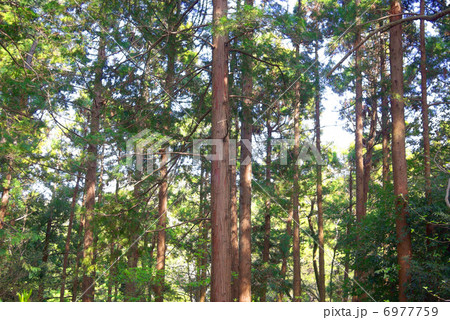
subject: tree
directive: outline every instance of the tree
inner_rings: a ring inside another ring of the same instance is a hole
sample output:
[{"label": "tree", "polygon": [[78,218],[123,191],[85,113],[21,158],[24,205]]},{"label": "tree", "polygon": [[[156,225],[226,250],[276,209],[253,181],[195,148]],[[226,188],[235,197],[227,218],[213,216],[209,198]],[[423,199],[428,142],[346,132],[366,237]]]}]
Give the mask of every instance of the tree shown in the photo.
[{"label": "tree", "polygon": [[100,128],[101,113],[105,103],[103,96],[103,86],[102,82],[103,76],[103,69],[106,62],[106,44],[102,35],[100,37],[97,54],[97,59],[95,71],[95,77],[93,87],[93,101],[90,112],[90,135],[90,139],[87,151],[88,155],[85,184],[86,195],[85,206],[86,210],[84,224],[83,259],[84,270],[82,286],[82,298],[83,302],[90,302],[94,301],[94,286],[95,284],[93,275],[94,245],[94,230],[93,219],[95,215],[95,204],[97,176],[98,135]]},{"label": "tree", "polygon": [[230,246],[231,236],[229,206],[229,176],[228,172],[229,160],[229,126],[228,79],[228,50],[227,46],[228,38],[226,31],[220,28],[220,22],[227,17],[228,0],[213,0],[213,13],[214,31],[213,36],[212,91],[212,139],[216,139],[222,147],[221,154],[217,146],[213,146],[213,154],[217,153],[217,159],[212,160],[211,177],[211,220],[212,236],[211,289],[211,301],[231,301],[231,267]]},{"label": "tree", "polygon": [[[399,301],[407,301],[407,294],[411,280],[410,269],[410,263],[412,251],[411,244],[411,235],[408,223],[408,207],[407,169],[406,162],[405,135],[404,99],[403,90],[403,56],[402,33],[402,25],[400,24],[390,28],[390,58],[391,80],[391,105],[392,127],[392,159],[393,169],[394,191],[396,198],[396,231],[398,244],[397,247],[397,256],[399,267]],[[391,16],[389,21],[394,22],[402,18],[402,9],[400,1],[396,0],[392,0],[390,11]]]},{"label": "tree", "polygon": [[[355,112],[356,118],[355,141],[355,149],[356,157],[355,159],[356,167],[356,224],[360,228],[361,222],[365,215],[364,179],[364,169],[363,146],[363,91],[362,86],[361,63],[361,54],[360,50],[355,50],[355,88],[356,92],[355,97]],[[361,29],[358,24],[356,31],[354,47],[357,47],[361,41]],[[357,281],[362,282],[363,274],[358,269],[358,264],[355,271],[355,277]],[[356,8],[359,8],[360,4],[360,0],[356,0],[355,3]],[[359,297],[354,296],[354,300],[359,300]],[[357,17],[357,21],[359,24],[359,20]],[[361,252],[359,249],[357,254]],[[358,241],[358,247],[360,244]]]},{"label": "tree", "polygon": [[[239,205],[240,211],[239,224],[239,302],[251,302],[251,203],[252,159],[251,143],[252,139],[252,102],[251,98],[253,86],[252,63],[249,56],[244,54],[242,63],[243,69],[242,82],[244,101],[243,101],[241,133],[241,155],[240,178],[240,201]],[[251,33],[245,40],[246,48],[250,48],[249,44],[251,43],[252,38]],[[245,0],[246,6],[253,6],[253,0]]]}]

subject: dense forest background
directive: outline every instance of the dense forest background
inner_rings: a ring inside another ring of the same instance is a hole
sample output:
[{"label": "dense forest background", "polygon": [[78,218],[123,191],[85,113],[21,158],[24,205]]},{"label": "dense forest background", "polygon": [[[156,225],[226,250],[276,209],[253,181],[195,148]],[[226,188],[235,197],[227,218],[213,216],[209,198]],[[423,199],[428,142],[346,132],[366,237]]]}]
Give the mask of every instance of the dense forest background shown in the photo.
[{"label": "dense forest background", "polygon": [[[6,0],[0,4],[0,301],[444,301],[450,299],[449,268],[450,110],[449,106],[450,8],[445,0],[314,0],[293,1],[213,0],[109,0]],[[342,154],[331,144],[321,142],[321,118],[323,94],[328,89],[345,98],[339,106],[339,116],[356,141]]]}]

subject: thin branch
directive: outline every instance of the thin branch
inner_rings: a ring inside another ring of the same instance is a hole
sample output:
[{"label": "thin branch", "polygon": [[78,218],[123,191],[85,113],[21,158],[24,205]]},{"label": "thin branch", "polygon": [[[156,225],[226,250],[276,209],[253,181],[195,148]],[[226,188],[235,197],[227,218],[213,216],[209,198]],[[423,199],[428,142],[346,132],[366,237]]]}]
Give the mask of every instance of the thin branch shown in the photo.
[{"label": "thin branch", "polygon": [[237,52],[245,55],[252,58],[253,59],[271,66],[278,68],[283,77],[284,77],[284,74],[281,69],[279,65],[272,63],[266,60],[261,59],[239,49],[231,49],[228,51],[233,52]]},{"label": "thin branch", "polygon": [[357,50],[366,42],[371,38],[378,33],[384,32],[395,26],[409,21],[420,20],[434,21],[447,15],[450,14],[450,8],[444,10],[433,15],[428,15],[412,16],[399,20],[389,23],[369,33],[365,39],[359,42],[360,43],[347,53],[327,74],[328,79],[332,74],[351,54]]}]

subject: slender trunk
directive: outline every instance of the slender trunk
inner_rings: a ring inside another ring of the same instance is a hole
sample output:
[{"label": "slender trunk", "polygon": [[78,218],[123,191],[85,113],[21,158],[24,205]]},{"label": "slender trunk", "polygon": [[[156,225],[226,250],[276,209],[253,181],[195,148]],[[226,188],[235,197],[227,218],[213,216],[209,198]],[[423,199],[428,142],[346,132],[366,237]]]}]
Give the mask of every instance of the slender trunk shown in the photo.
[{"label": "slender trunk", "polygon": [[[237,200],[236,172],[236,164],[232,164],[234,165],[230,165],[230,202],[231,224],[231,260],[232,282],[232,301],[239,301],[239,280],[238,276],[239,272],[239,244],[238,223]],[[239,119],[236,115],[235,124],[236,135],[238,135],[239,129]]]},{"label": "slender trunk", "polygon": [[[156,233],[154,233],[152,237],[151,245],[149,251],[149,268],[153,267],[152,266],[153,260],[154,250],[157,245],[157,238],[158,234]],[[153,288],[152,284],[153,280],[149,282],[147,287],[148,295],[147,299],[149,302],[152,301],[152,294]]]},{"label": "slender trunk", "polygon": [[330,272],[329,291],[330,291],[329,296],[329,302],[332,302],[333,292],[333,278],[334,264],[336,256],[336,253],[338,246],[339,230],[336,226],[336,232],[335,241],[336,243],[334,247],[333,248],[333,254]]},{"label": "slender trunk", "polygon": [[[252,69],[252,60],[245,54],[242,58],[242,81],[244,101],[243,102],[241,134],[242,141],[241,146],[240,181],[240,195],[239,238],[239,302],[251,302],[251,203],[252,155],[251,145],[252,137],[252,100],[246,97],[251,97],[253,88]],[[249,45],[252,40],[251,34],[244,40],[244,44]],[[253,6],[253,0],[246,0],[245,4],[249,6]]]},{"label": "slender trunk", "polygon": [[204,240],[202,247],[202,254],[200,262],[201,262],[200,280],[202,284],[200,288],[199,301],[202,302],[206,302],[206,298],[207,286],[205,283],[207,279],[207,272],[208,260],[207,243],[209,230],[210,226],[209,225],[209,221],[204,221],[202,224],[202,236]]},{"label": "slender trunk", "polygon": [[[396,216],[397,250],[397,256],[399,267],[399,301],[403,302],[407,300],[407,294],[411,279],[409,274],[411,255],[411,235],[407,219],[408,219],[407,199],[408,195],[407,184],[407,173],[405,143],[405,123],[403,93],[403,59],[402,36],[402,24],[390,28],[390,58],[392,89],[391,103],[392,125],[392,154],[394,185],[394,193],[396,196]],[[400,0],[392,0],[390,14],[392,15],[389,21],[393,22],[402,19],[402,10]]]},{"label": "slender trunk", "polygon": [[[425,20],[420,20],[420,43],[421,65],[420,69],[421,75],[421,90],[422,114],[423,136],[424,157],[425,179],[425,186],[426,184],[425,192],[427,200],[431,205],[431,182],[430,177],[431,173],[430,164],[430,150],[429,127],[428,113],[427,92],[427,76],[426,59],[425,36]],[[420,0],[420,14],[423,15],[425,14],[425,0]]]},{"label": "slender trunk", "polygon": [[[80,222],[78,233],[80,240],[77,247],[77,251],[75,264],[75,268],[73,277],[72,292],[72,302],[78,301],[77,300],[77,296],[79,284],[79,280],[78,276],[81,262],[83,255],[83,241],[84,221],[84,217],[83,217]],[[83,205],[85,203],[84,199],[83,201]]]},{"label": "slender trunk", "polygon": [[[232,301],[239,301],[239,229],[238,224],[239,218],[237,200],[237,191],[238,189],[236,183],[237,172],[236,168],[237,154],[238,149],[236,145],[235,152],[236,158],[230,165],[230,205],[231,227],[231,266],[232,274],[231,295]],[[233,94],[238,94],[241,90],[238,84],[239,82],[235,74],[239,73],[237,53],[235,51],[231,53],[229,80],[232,95]],[[239,141],[240,128],[239,123],[240,119],[239,114],[239,107],[238,103],[230,101],[230,108],[233,108],[235,115],[235,141]],[[240,10],[241,6],[241,0],[236,0],[236,10]],[[237,37],[234,41],[235,45],[238,41]]]},{"label": "slender trunk", "polygon": [[[201,279],[202,265],[202,259],[205,253],[203,250],[203,245],[206,240],[203,236],[203,230],[204,228],[203,223],[200,223],[199,228],[199,239],[198,252],[196,258],[196,281],[201,284],[197,289],[195,293],[195,301],[200,302],[200,298],[202,294],[203,283]],[[204,199],[205,195],[204,186],[204,165],[202,160],[200,166],[200,176],[199,205],[198,209],[199,213],[199,217],[204,217]]]},{"label": "slender trunk", "polygon": [[167,172],[167,168],[166,164],[168,159],[167,152],[166,154],[165,149],[161,149],[161,171],[160,169],[161,179],[162,179],[159,191],[158,222],[158,228],[161,231],[158,231],[157,246],[156,274],[155,297],[155,302],[163,302],[163,298],[165,271],[166,238],[166,234],[165,227],[166,229],[167,211],[167,198],[168,187],[166,178]]},{"label": "slender trunk", "polygon": [[[356,181],[356,225],[358,229],[365,214],[364,177],[363,139],[363,111],[362,100],[363,96],[362,85],[361,62],[361,50],[355,50],[355,69],[356,83],[355,87],[356,91],[355,100],[356,127],[355,134],[355,145]],[[356,257],[357,261],[355,269],[355,279],[360,282],[361,282],[364,276],[359,267],[362,251],[359,237],[356,238]],[[359,19],[357,19],[357,26],[355,42],[355,47],[358,46],[361,41],[361,28],[359,25]],[[361,301],[364,296],[354,296],[352,301]],[[356,0],[355,3],[357,10],[360,5],[360,0]]]},{"label": "slender trunk", "polygon": [[[318,247],[318,245],[316,241],[315,242],[314,240],[312,257],[313,265],[315,280],[318,291],[319,289],[319,270],[317,265],[316,254]],[[314,199],[312,202],[311,200],[311,206],[310,213],[308,217],[308,223],[311,234],[311,237],[315,238],[315,232],[312,220],[313,213],[315,201]],[[320,292],[319,294],[319,301],[320,299]]]},{"label": "slender trunk", "polygon": [[[285,281],[287,272],[287,260],[289,252],[289,250],[292,234],[293,209],[290,207],[288,212],[288,216],[286,222],[286,232],[288,244],[286,247],[286,251],[283,251],[282,262],[282,264],[280,272],[283,282]],[[284,285],[278,295],[278,302],[282,302],[284,297]]]},{"label": "slender trunk", "polygon": [[79,184],[81,177],[80,172],[77,176],[77,178],[74,191],[71,205],[71,209],[69,218],[69,222],[66,239],[63,260],[63,266],[61,278],[60,301],[60,302],[64,302],[66,278],[66,271],[68,264],[68,259],[70,247],[72,230],[76,204],[79,188]]},{"label": "slender trunk", "polygon": [[[429,125],[427,95],[427,71],[426,62],[425,21],[420,19],[420,46],[421,62],[420,66],[421,80],[421,93],[422,115],[422,120],[423,132],[422,130],[424,157],[424,166],[425,188],[425,195],[428,205],[432,205],[431,192],[431,185],[430,148]],[[426,225],[427,243],[427,247],[430,247],[430,239],[432,236],[432,224],[427,222]],[[425,15],[425,0],[420,0],[420,14]]]},{"label": "slender trunk", "polygon": [[[129,224],[130,233],[129,237],[130,241],[130,247],[127,253],[127,265],[129,272],[130,270],[129,276],[130,275],[126,282],[124,292],[124,301],[132,301],[138,297],[136,282],[136,269],[138,265],[139,257],[139,236],[140,238],[139,229],[139,212],[140,214],[139,206],[137,206],[128,212],[132,215],[129,218]],[[133,191],[133,197],[139,204],[140,190],[141,183],[137,182],[134,186]],[[136,175],[137,175],[137,180],[140,181],[142,175],[139,171]]]},{"label": "slender trunk", "polygon": [[366,151],[364,158],[364,203],[366,204],[367,202],[371,172],[372,164],[372,158],[373,150],[375,142],[376,135],[377,117],[377,100],[375,92],[375,88],[372,94],[372,98],[371,119],[370,124],[369,135],[367,140]]},{"label": "slender trunk", "polygon": [[[84,230],[84,237],[83,266],[84,272],[82,284],[82,298],[83,302],[90,302],[94,301],[94,286],[95,284],[92,271],[88,270],[93,267],[94,253],[93,241],[94,239],[94,229],[92,222],[94,215],[95,206],[97,166],[98,142],[94,140],[89,142],[86,178],[86,203],[85,201],[86,212]],[[91,108],[90,121],[90,132],[91,136],[98,135],[100,128],[101,111],[104,103],[102,79],[103,77],[103,67],[106,61],[106,50],[104,40],[101,38],[99,43],[97,64],[95,68],[94,91],[94,102]]]},{"label": "slender trunk", "polygon": [[[201,268],[200,273],[200,280],[202,284],[200,288],[199,302],[206,302],[206,291],[208,287],[205,283],[207,278],[206,272],[208,267],[208,238],[209,230],[211,226],[209,221],[203,221],[202,224],[202,253],[200,261]],[[201,217],[205,217],[205,210],[204,205],[200,209],[202,213]],[[204,181],[201,185],[205,185],[206,181],[208,181],[208,174],[206,171]],[[203,191],[204,200],[206,201],[207,191]],[[201,203],[204,204],[205,202]],[[203,182],[203,177],[202,180]]]},{"label": "slender trunk", "polygon": [[389,119],[388,85],[388,81],[386,73],[386,46],[385,41],[382,36],[380,39],[380,71],[381,93],[381,123],[382,145],[382,172],[383,188],[385,188],[387,183],[389,180]]},{"label": "slender trunk", "polygon": [[[211,215],[212,237],[211,290],[211,301],[231,301],[231,235],[229,201],[230,195],[228,167],[229,165],[229,118],[230,116],[228,98],[228,37],[226,33],[216,31],[213,37],[212,88],[212,99],[213,103],[212,110],[212,138],[221,143],[222,154],[218,155],[212,162],[211,177]],[[227,17],[227,13],[228,5],[227,0],[213,0],[213,19],[216,30],[220,21]],[[213,155],[218,151],[216,146],[213,146]]]},{"label": "slender trunk", "polygon": [[[318,231],[319,253],[319,297],[321,302],[325,302],[325,271],[324,248],[324,224],[322,202],[322,168],[320,164],[316,165],[317,175],[317,181],[316,188],[317,198],[318,220]],[[318,44],[318,40],[315,43],[315,58],[317,62],[315,70],[316,84],[315,109],[315,123],[316,145],[317,152],[320,154],[321,152],[320,129],[320,81],[319,77]]]},{"label": "slender trunk", "polygon": [[53,218],[53,211],[51,211],[50,214],[49,218],[47,222],[46,231],[43,250],[42,265],[43,270],[41,270],[41,274],[39,286],[38,291],[37,301],[41,302],[44,301],[43,295],[44,291],[44,282],[45,272],[47,268],[46,264],[47,264],[49,256],[49,252],[48,248],[50,240],[51,230]]},{"label": "slender trunk", "polygon": [[112,266],[109,270],[109,275],[107,283],[107,302],[111,302],[112,300],[112,292],[113,284],[115,276],[115,272],[116,266],[114,265],[115,257],[114,252],[115,246],[114,242],[110,242],[110,258],[109,265]]},{"label": "slender trunk", "polygon": [[[299,157],[300,133],[300,104],[301,94],[300,92],[301,88],[300,83],[298,80],[294,86],[295,99],[294,104],[294,161],[293,190],[292,200],[293,202],[293,271],[293,302],[301,302],[301,277],[300,254],[299,213],[299,167],[297,162]],[[296,44],[296,54],[299,58],[299,46]]]},{"label": "slender trunk", "polygon": [[[163,229],[166,227],[167,215],[168,192],[167,175],[167,168],[166,164],[168,160],[167,150],[164,148],[160,150],[161,154],[161,170],[160,172],[162,181],[159,187],[158,226],[162,230],[158,232],[157,247],[156,278],[155,295],[155,301],[159,302],[163,302],[164,296],[163,297],[165,276],[165,257],[167,244],[166,243],[166,231]],[[172,100],[175,71],[176,49],[176,35],[171,34],[167,38],[167,66],[165,84],[166,89],[165,90],[168,95],[168,102],[165,107],[166,115],[168,117],[168,123],[170,123],[170,113],[172,109]],[[177,7],[169,20],[169,29],[174,32],[174,23],[177,19],[179,7]],[[166,5],[170,9],[172,1],[166,1]],[[170,129],[168,125],[163,128],[166,132]]]},{"label": "slender trunk", "polygon": [[[348,300],[348,296],[349,276],[350,269],[349,267],[350,261],[350,257],[348,251],[345,256],[344,269],[344,281],[343,298],[343,302],[347,302]],[[349,212],[348,216],[350,220],[353,217],[353,180],[352,165],[353,165],[350,161],[349,183]],[[346,235],[347,239],[349,238],[350,234],[351,223],[350,221],[347,223],[346,230]]]},{"label": "slender trunk", "polygon": [[[270,240],[271,218],[271,204],[270,197],[267,197],[265,204],[264,240],[263,249],[263,269],[264,271],[262,287],[262,292],[260,301],[264,303],[267,299],[267,285],[269,269]],[[266,176],[266,185],[269,186],[271,182],[271,161],[272,147],[271,143],[272,135],[272,128],[270,124],[269,116],[266,121],[266,127],[268,131],[267,137],[266,154],[266,168],[265,172]]]}]

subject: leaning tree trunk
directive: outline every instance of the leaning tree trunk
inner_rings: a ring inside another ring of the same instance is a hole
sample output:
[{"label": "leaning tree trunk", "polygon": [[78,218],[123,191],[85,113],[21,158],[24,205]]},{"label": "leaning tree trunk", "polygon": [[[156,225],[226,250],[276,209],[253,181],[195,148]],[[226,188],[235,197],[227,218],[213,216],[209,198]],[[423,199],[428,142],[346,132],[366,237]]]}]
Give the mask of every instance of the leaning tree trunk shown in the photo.
[{"label": "leaning tree trunk", "polygon": [[[212,248],[211,279],[211,301],[231,301],[231,267],[230,244],[231,240],[230,217],[229,202],[230,194],[228,169],[229,163],[229,123],[228,82],[228,37],[226,33],[217,31],[219,23],[222,19],[226,19],[228,6],[227,0],[213,0],[213,18],[215,31],[213,37],[212,86],[212,138],[219,142],[222,146],[222,154],[217,156],[212,160],[211,179],[211,216],[212,238],[211,242]],[[219,150],[213,145],[213,154]]]},{"label": "leaning tree trunk", "polygon": [[[394,188],[394,193],[396,197],[396,218],[397,248],[397,256],[399,267],[399,301],[403,302],[407,300],[407,294],[411,279],[410,273],[411,247],[411,236],[408,221],[408,212],[407,203],[408,199],[407,178],[407,170],[405,144],[405,123],[403,93],[403,59],[402,36],[402,24],[398,24],[390,29],[390,59],[392,91],[391,100],[392,130],[392,153]],[[402,10],[400,0],[392,0],[390,14],[392,15],[389,21],[393,22],[402,19]]]}]

